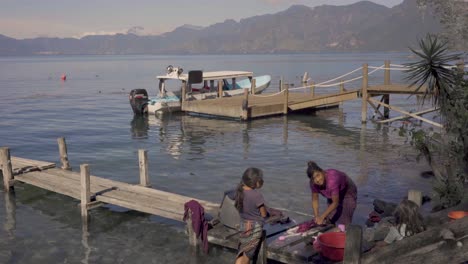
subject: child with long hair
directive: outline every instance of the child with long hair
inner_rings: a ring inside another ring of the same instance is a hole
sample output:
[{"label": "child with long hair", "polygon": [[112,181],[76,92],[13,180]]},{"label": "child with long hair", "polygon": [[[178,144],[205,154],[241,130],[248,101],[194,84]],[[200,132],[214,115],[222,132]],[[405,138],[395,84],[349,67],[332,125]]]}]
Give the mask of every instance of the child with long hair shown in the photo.
[{"label": "child with long hair", "polygon": [[267,215],[267,212],[263,195],[258,190],[263,186],[263,172],[257,168],[248,168],[243,174],[242,179],[237,188],[236,193],[235,205],[241,217],[240,230],[241,231],[240,235],[238,251],[235,264],[247,264],[254,256],[261,242],[263,229],[264,219]]},{"label": "child with long hair", "polygon": [[405,199],[398,205],[394,212],[395,224],[390,227],[389,231],[384,240],[388,245],[394,242],[402,239],[405,237],[411,236],[420,232],[424,231],[425,227],[424,228],[423,218],[419,211],[419,206],[415,202]]}]

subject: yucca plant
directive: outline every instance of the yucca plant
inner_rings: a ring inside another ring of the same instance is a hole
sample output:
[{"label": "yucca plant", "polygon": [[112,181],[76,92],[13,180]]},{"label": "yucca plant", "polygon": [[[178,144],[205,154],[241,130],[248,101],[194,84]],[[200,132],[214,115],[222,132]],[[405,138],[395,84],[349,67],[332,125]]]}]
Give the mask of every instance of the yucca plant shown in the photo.
[{"label": "yucca plant", "polygon": [[[413,143],[426,158],[433,170],[436,177],[434,184],[434,190],[441,206],[446,207],[452,206],[463,200],[464,187],[467,177],[468,168],[466,162],[468,155],[468,123],[465,119],[468,115],[468,88],[462,74],[451,66],[459,59],[460,55],[451,53],[447,47],[447,43],[439,40],[437,36],[428,34],[425,38],[419,41],[419,50],[410,49],[420,60],[405,65],[408,67],[406,81],[409,81],[411,86],[417,86],[418,90],[425,86],[426,90],[425,98],[430,94],[433,104],[440,107],[441,115],[444,125],[441,140],[438,144],[433,144],[430,137],[426,133],[423,140],[411,134]],[[440,154],[436,159],[432,157],[435,152]]]}]

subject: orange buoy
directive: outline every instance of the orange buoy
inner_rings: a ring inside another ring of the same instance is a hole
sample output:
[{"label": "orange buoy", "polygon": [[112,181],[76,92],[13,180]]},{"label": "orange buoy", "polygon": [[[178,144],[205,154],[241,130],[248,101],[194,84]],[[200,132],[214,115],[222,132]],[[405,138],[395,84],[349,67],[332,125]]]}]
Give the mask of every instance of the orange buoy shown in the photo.
[{"label": "orange buoy", "polygon": [[62,74],[61,79],[63,81],[65,81],[67,77],[66,78],[66,74]]}]

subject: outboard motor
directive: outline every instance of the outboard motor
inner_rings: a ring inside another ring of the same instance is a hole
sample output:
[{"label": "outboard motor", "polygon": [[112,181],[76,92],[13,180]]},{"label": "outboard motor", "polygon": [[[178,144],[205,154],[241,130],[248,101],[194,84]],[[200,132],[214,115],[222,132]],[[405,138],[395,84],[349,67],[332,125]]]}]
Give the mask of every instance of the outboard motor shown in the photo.
[{"label": "outboard motor", "polygon": [[148,94],[146,90],[144,89],[132,89],[130,93],[129,98],[130,104],[134,113],[134,115],[142,115],[146,113],[147,113],[148,98]]}]

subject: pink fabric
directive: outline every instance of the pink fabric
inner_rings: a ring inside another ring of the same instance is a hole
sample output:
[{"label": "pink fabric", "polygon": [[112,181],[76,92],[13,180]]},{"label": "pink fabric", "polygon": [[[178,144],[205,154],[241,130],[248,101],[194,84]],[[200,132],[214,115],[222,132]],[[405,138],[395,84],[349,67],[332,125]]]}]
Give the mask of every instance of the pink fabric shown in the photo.
[{"label": "pink fabric", "polygon": [[[348,188],[348,182],[349,181],[352,182],[351,178],[348,180],[348,177],[345,173],[334,169],[329,169],[324,171],[325,175],[325,188],[321,188],[313,183],[313,181],[310,182],[310,187],[312,192],[322,194],[325,198],[331,199],[333,195],[339,195],[341,199],[344,198],[344,193],[341,192],[347,191],[350,192],[349,195],[356,197],[356,189],[353,182],[351,185],[355,188]],[[342,195],[339,194],[342,193]]]}]

